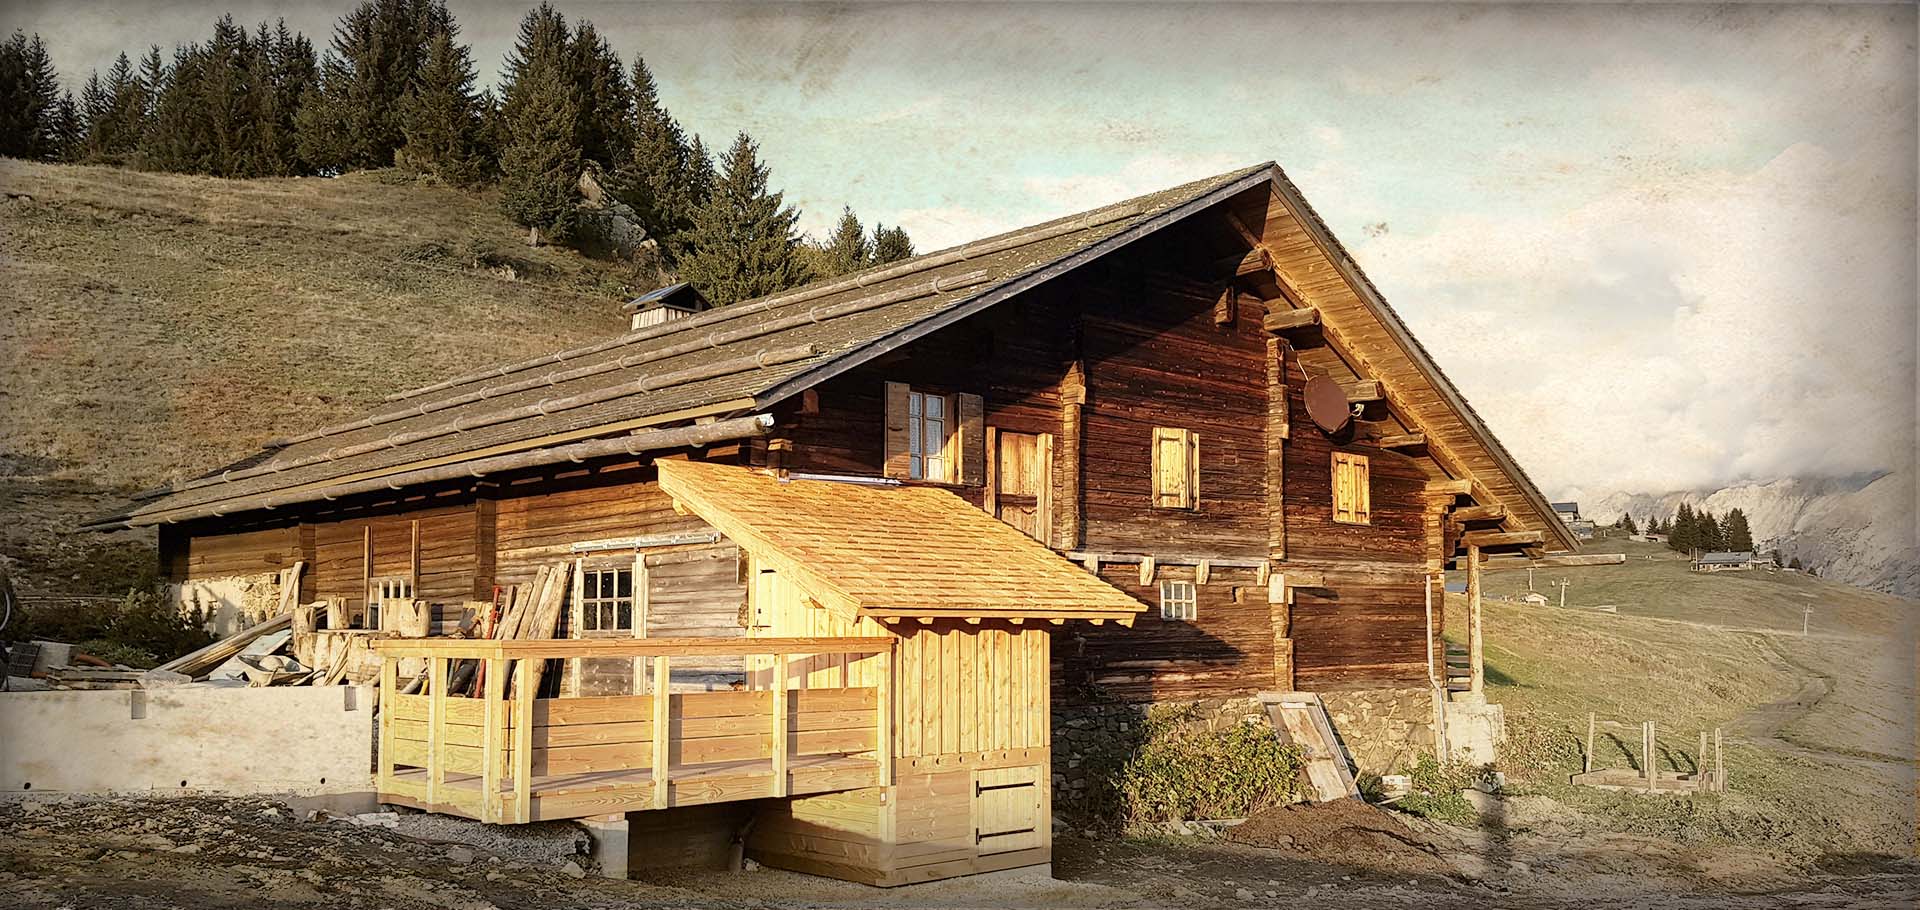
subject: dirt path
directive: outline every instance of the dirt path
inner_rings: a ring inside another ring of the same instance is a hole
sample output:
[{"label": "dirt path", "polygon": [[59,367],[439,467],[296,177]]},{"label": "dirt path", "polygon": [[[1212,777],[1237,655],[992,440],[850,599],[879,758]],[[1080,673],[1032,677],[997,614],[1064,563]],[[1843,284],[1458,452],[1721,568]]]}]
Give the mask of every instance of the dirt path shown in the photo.
[{"label": "dirt path", "polygon": [[1775,635],[1757,631],[1729,629],[1749,635],[1765,646],[1776,658],[1795,672],[1800,678],[1798,689],[1787,698],[1759,706],[1741,718],[1734,727],[1734,733],[1753,744],[1811,760],[1877,768],[1909,768],[1915,763],[1910,759],[1860,750],[1835,749],[1797,739],[1790,729],[1817,710],[1835,691],[1837,684],[1835,676],[1795,658],[1777,642]]}]

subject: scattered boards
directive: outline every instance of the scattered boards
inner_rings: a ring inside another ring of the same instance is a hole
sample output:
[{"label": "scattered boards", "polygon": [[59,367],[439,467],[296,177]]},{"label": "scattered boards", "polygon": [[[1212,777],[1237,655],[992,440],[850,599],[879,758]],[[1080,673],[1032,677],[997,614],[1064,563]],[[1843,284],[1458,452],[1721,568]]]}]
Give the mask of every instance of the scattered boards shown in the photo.
[{"label": "scattered boards", "polygon": [[1347,754],[1334,733],[1323,703],[1317,694],[1298,692],[1275,693],[1267,692],[1259,695],[1278,739],[1284,744],[1299,746],[1302,754],[1302,791],[1307,801],[1318,803],[1360,796]]}]

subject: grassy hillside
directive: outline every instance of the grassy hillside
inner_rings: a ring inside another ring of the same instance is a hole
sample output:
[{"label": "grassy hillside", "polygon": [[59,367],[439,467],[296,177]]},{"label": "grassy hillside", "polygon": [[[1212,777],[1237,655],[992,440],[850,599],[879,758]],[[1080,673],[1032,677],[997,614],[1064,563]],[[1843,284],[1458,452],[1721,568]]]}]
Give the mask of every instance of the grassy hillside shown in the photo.
[{"label": "grassy hillside", "polygon": [[22,572],[53,571],[57,588],[109,584],[86,576],[90,543],[50,535],[81,512],[108,504],[121,492],[204,471],[255,450],[265,439],[350,416],[397,389],[618,332],[626,277],[617,268],[559,249],[527,247],[523,232],[499,214],[493,197],[420,184],[385,171],[340,178],[239,181],[0,160],[0,424],[0,508],[12,519],[0,533],[0,553],[28,560]]},{"label": "grassy hillside", "polygon": [[[1535,570],[1534,587],[1558,599],[1552,580],[1568,579],[1567,609],[1489,602],[1486,609],[1489,697],[1508,709],[1513,769],[1533,788],[1591,814],[1607,827],[1694,841],[1723,840],[1799,852],[1912,853],[1916,603],[1807,576],[1760,572],[1697,574],[1664,546],[1596,540],[1588,550],[1627,552],[1625,566]],[[1607,793],[1567,785],[1565,776],[1577,770],[1589,711],[1601,719],[1595,767],[1638,767],[1640,721],[1654,720],[1662,731],[1658,762],[1664,770],[1692,770],[1700,730],[1723,728],[1732,792],[1686,800]],[[1526,592],[1525,568],[1489,570],[1488,593],[1516,595]],[[1449,596],[1449,630],[1464,633],[1463,598]],[[1814,605],[1810,634],[1800,635],[1805,606]],[[1589,609],[1613,604],[1617,614]]]}]

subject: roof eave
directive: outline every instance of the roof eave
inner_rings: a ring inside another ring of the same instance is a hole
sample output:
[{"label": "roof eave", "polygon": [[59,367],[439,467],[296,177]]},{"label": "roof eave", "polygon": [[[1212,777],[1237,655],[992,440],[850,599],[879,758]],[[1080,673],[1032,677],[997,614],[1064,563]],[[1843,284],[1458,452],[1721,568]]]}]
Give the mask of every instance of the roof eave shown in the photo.
[{"label": "roof eave", "polygon": [[1540,526],[1562,546],[1546,548],[1551,552],[1574,552],[1580,549],[1578,542],[1531,479],[1492,434],[1444,372],[1440,370],[1378,290],[1276,163],[1271,165],[1266,175],[1290,210],[1300,216],[1300,222],[1348,284],[1380,315],[1382,324],[1406,356],[1442,397],[1485,451],[1520,487]]}]

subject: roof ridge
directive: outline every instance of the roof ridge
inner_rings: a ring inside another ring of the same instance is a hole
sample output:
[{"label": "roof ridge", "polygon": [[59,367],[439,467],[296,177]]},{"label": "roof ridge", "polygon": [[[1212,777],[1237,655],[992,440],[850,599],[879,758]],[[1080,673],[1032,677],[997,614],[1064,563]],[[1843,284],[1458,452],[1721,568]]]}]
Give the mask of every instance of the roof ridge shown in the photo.
[{"label": "roof ridge", "polygon": [[1140,214],[1143,200],[1275,166],[1272,161],[1134,196],[1127,199],[913,257],[903,261],[862,270],[823,283],[817,282],[789,291],[744,301],[611,339],[449,379],[387,396],[387,401],[400,401],[570,360],[776,308],[862,288],[871,283],[896,279],[957,262],[1043,241]]}]

